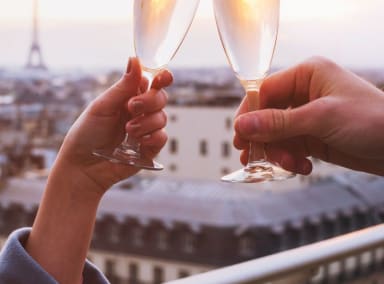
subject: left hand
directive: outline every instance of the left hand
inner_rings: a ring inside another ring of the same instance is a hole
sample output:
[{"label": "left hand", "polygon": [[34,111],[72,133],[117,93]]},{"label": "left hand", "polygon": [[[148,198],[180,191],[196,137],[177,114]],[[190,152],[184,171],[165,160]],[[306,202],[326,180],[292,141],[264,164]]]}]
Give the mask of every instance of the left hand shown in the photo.
[{"label": "left hand", "polygon": [[167,136],[163,129],[166,124],[166,116],[163,110],[167,101],[166,93],[162,89],[172,83],[172,75],[166,70],[160,72],[155,78],[149,91],[142,93],[147,87],[148,83],[142,76],[140,64],[138,58],[132,58],[127,69],[127,73],[114,85],[90,104],[70,129],[64,141],[56,162],[53,171],[59,174],[71,173],[78,181],[84,190],[91,190],[103,195],[108,188],[115,183],[137,173],[139,169],[126,165],[112,163],[92,155],[92,151],[96,149],[113,149],[121,143],[124,138],[125,132],[137,138],[141,143],[141,153],[150,158],[154,158],[165,144],[167,140]]}]

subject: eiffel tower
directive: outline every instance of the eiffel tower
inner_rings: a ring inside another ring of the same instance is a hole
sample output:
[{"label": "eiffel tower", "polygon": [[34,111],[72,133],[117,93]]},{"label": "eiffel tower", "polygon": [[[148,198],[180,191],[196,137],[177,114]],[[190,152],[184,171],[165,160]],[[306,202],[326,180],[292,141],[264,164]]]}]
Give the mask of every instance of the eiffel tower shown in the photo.
[{"label": "eiffel tower", "polygon": [[46,70],[47,68],[45,64],[44,63],[41,48],[38,39],[38,0],[34,0],[33,5],[33,23],[32,38],[32,42],[29,51],[29,53],[26,66],[24,66],[28,69]]}]

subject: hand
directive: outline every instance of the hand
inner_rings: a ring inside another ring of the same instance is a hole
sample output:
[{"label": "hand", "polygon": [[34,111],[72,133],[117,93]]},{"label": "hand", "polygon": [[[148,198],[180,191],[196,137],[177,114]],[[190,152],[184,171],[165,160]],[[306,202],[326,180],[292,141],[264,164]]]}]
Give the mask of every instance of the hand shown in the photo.
[{"label": "hand", "polygon": [[248,113],[245,98],[239,108],[235,125],[236,134],[234,140],[235,146],[239,149],[244,150],[241,156],[241,161],[246,164],[248,147],[248,141],[254,141],[267,143],[266,148],[267,159],[279,164],[287,170],[302,174],[309,174],[312,169],[312,163],[306,157],[311,156],[352,169],[384,175],[384,113],[384,96],[382,91],[348,71],[325,59],[319,58],[313,58],[293,68],[279,72],[267,78],[261,87],[260,94],[260,103],[262,110]]},{"label": "hand", "polygon": [[148,82],[142,78],[141,69],[138,59],[132,58],[126,73],[119,81],[93,102],[89,106],[71,128],[66,137],[56,163],[54,170],[64,173],[68,171],[75,174],[80,181],[87,181],[86,189],[97,190],[102,194],[113,184],[138,172],[137,168],[125,165],[115,164],[92,155],[92,151],[96,149],[113,149],[123,141],[126,131],[140,141],[142,154],[150,158],[155,157],[167,141],[167,136],[163,129],[166,123],[166,116],[163,110],[167,100],[166,93],[160,89],[171,84],[173,76],[167,71],[163,71],[154,79],[151,90],[138,96],[136,95],[147,89]]},{"label": "hand", "polygon": [[[27,251],[40,265],[44,269],[60,283],[80,283],[84,267],[84,262],[90,243],[98,206],[102,196],[111,185],[120,180],[135,174],[139,170],[125,165],[115,164],[92,155],[92,151],[96,149],[113,149],[123,141],[125,130],[142,142],[141,151],[150,158],[155,156],[165,144],[167,137],[163,130],[166,123],[166,116],[162,110],[167,100],[165,92],[159,90],[172,82],[172,77],[169,72],[163,71],[155,78],[150,91],[137,95],[147,89],[148,82],[142,79],[140,63],[135,57],[130,62],[125,75],[113,86],[93,102],[82,114],[69,131],[63,143],[54,166],[48,178],[47,185],[37,215],[27,242],[25,246]],[[134,126],[140,124],[140,130]]]}]

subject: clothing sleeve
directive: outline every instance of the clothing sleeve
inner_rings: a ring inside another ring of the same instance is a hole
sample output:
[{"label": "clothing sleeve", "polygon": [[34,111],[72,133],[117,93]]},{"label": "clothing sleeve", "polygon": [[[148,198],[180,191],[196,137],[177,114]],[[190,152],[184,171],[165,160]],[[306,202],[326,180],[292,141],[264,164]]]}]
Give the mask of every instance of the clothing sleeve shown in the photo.
[{"label": "clothing sleeve", "polygon": [[[10,235],[0,253],[0,284],[59,284],[56,280],[39,265],[27,252],[24,248],[24,244],[28,238],[31,228],[24,228],[15,231]],[[83,275],[83,284],[108,284],[109,282],[104,276],[94,265],[87,261],[84,268]]]}]

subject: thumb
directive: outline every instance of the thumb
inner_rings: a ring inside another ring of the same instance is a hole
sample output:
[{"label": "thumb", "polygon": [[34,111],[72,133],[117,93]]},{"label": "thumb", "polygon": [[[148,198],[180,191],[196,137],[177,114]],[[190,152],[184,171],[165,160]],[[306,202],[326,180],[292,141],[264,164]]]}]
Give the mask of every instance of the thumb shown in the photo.
[{"label": "thumb", "polygon": [[95,115],[99,115],[106,116],[113,115],[121,109],[126,101],[130,98],[138,94],[141,82],[141,68],[139,60],[136,58],[130,58],[127,68],[126,72],[118,82],[117,82],[100,96],[95,100],[91,107],[91,113]]},{"label": "thumb", "polygon": [[318,124],[320,120],[314,119],[314,115],[313,108],[308,104],[298,108],[282,110],[280,109],[265,109],[243,114],[238,117],[235,122],[235,130],[243,139],[264,142],[272,142],[303,135],[310,135],[319,136],[315,132],[321,129]]}]

